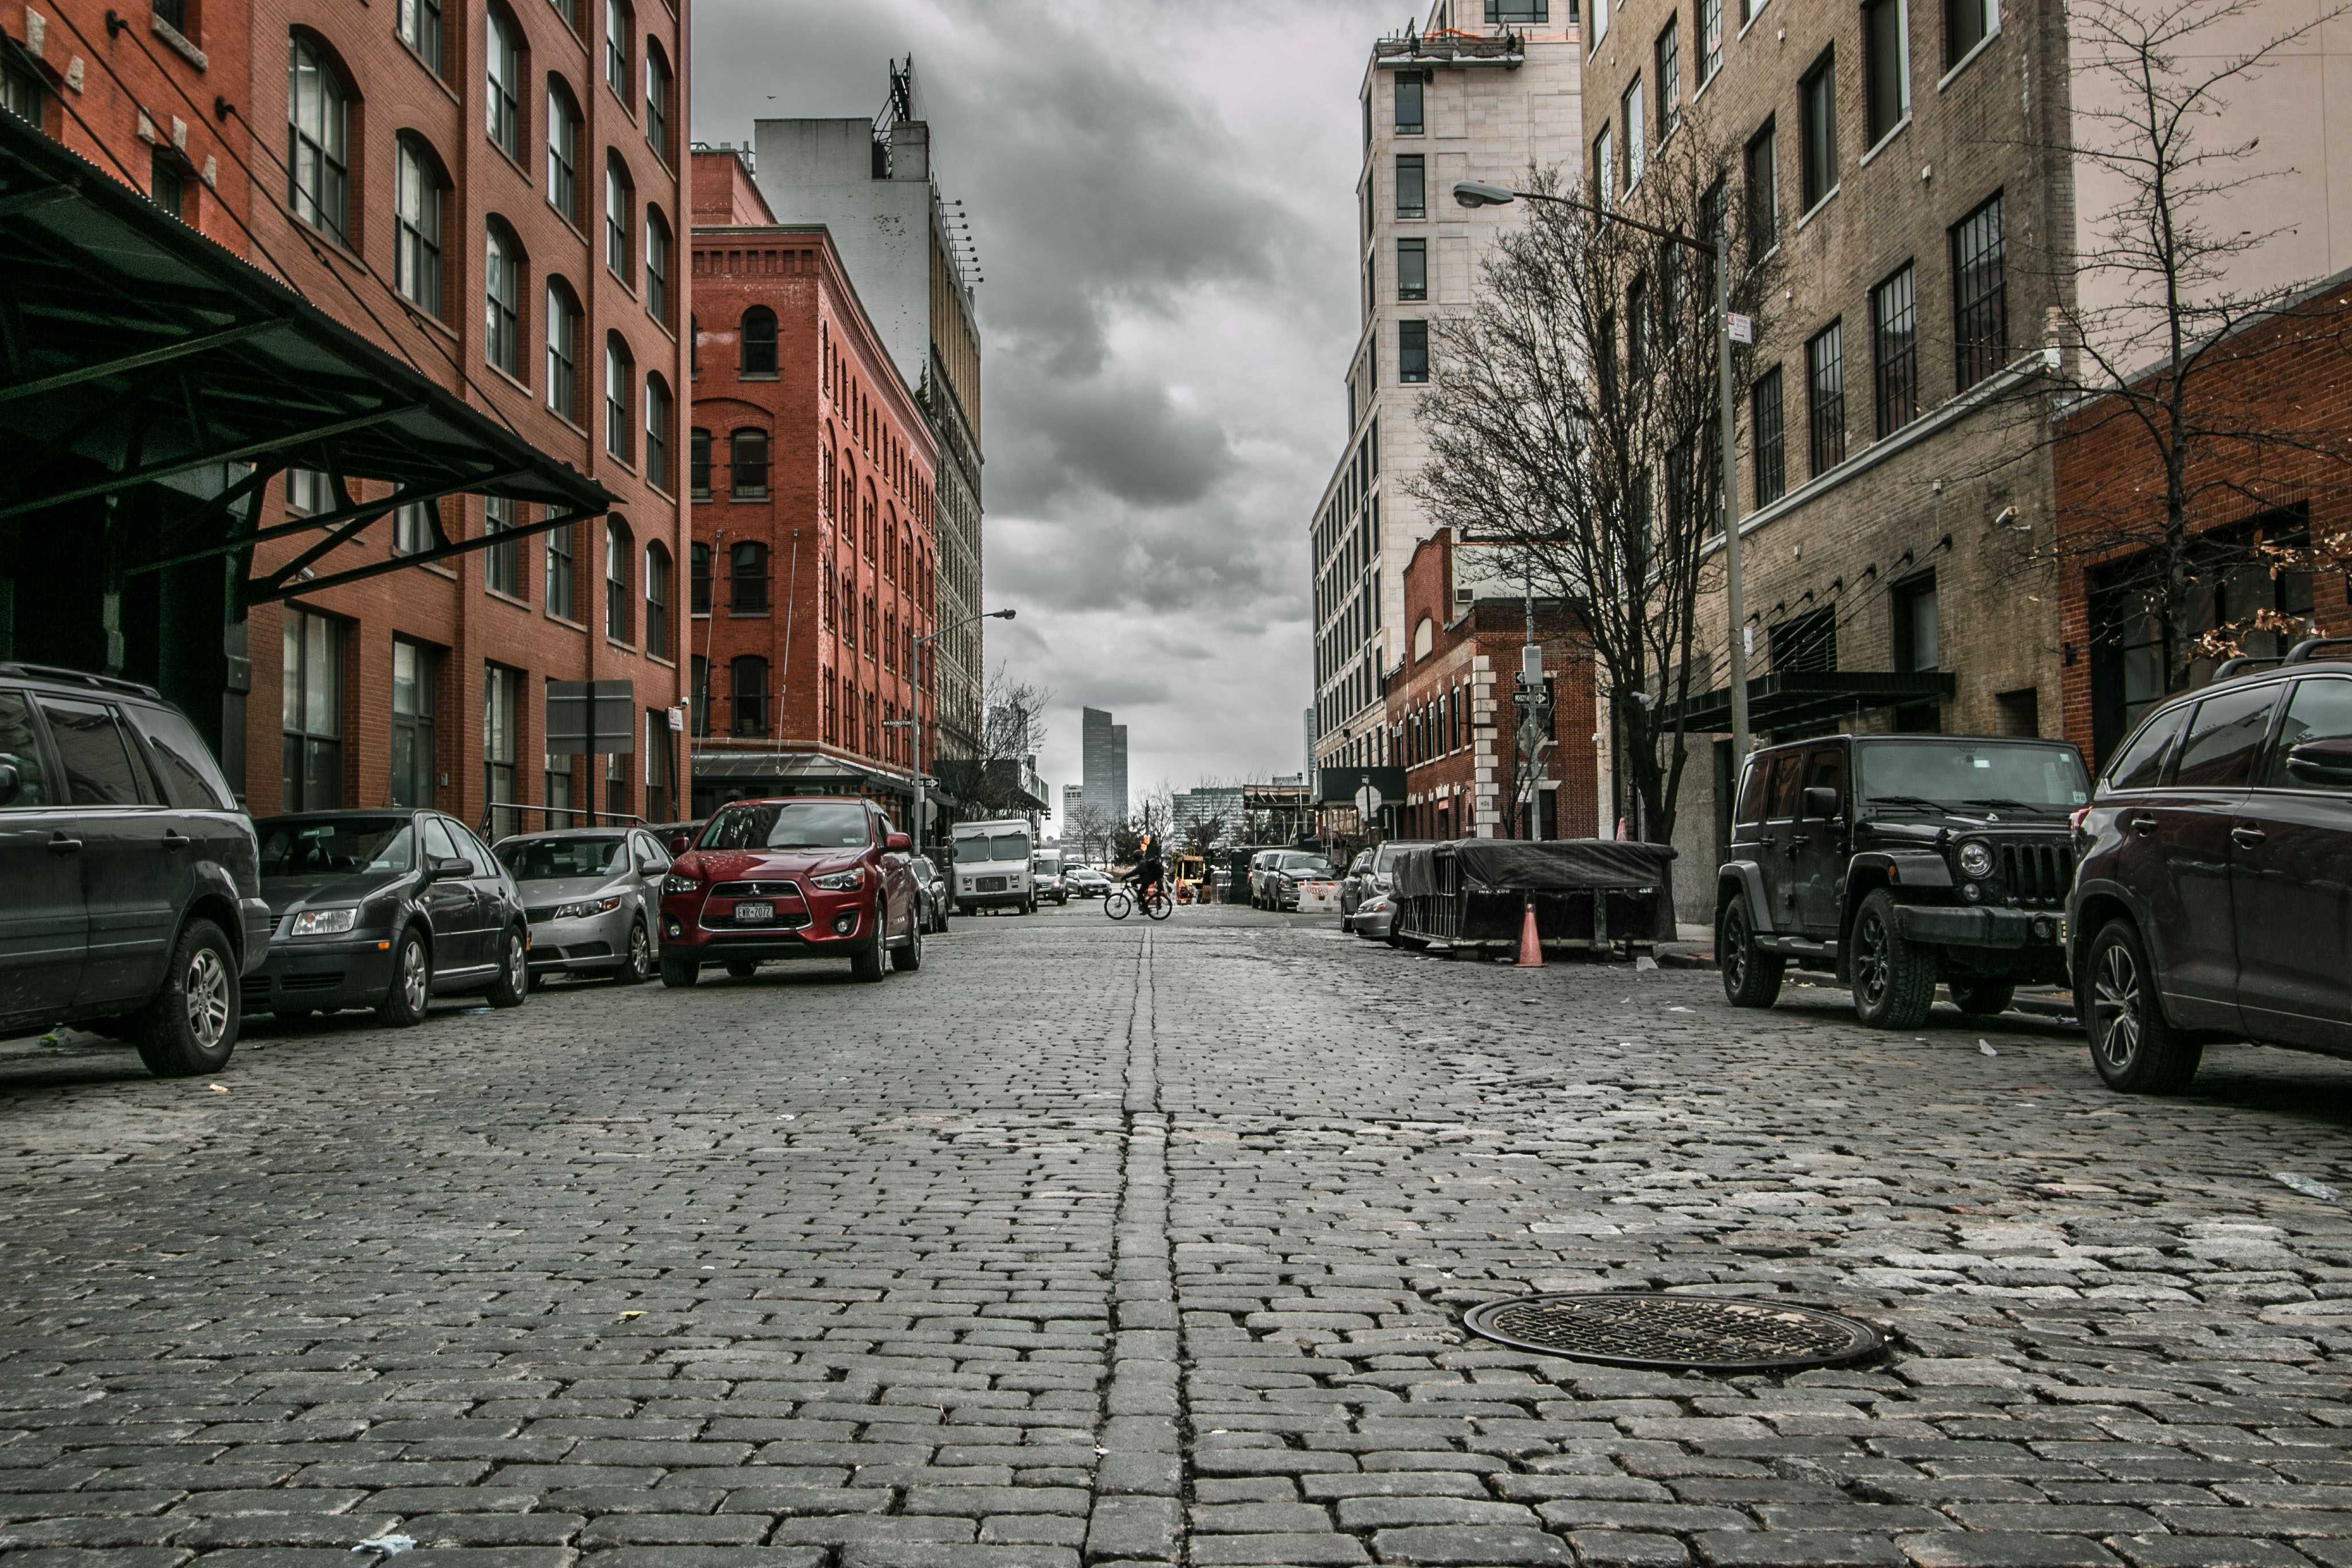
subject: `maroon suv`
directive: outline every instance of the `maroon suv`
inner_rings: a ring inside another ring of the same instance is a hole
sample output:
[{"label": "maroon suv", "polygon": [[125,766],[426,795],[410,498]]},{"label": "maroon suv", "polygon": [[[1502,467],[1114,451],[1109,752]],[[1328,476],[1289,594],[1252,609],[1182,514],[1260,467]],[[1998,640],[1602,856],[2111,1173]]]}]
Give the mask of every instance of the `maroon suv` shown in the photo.
[{"label": "maroon suv", "polygon": [[663,883],[660,968],[665,985],[691,986],[705,963],[719,963],[740,979],[768,960],[844,957],[860,980],[879,981],[892,969],[919,969],[923,953],[919,889],[908,864],[909,842],[870,801],[835,796],[741,801],[721,806],[704,826],[691,847],[674,861]]}]

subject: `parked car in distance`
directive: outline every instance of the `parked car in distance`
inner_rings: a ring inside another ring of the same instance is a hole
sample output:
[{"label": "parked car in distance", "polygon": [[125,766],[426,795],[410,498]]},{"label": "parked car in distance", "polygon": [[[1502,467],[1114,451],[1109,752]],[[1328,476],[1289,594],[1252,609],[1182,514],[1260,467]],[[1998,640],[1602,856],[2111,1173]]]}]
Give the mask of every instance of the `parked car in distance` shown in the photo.
[{"label": "parked car in distance", "polygon": [[530,926],[518,889],[500,860],[460,822],[435,811],[399,809],[297,813],[257,822],[262,889],[277,924],[268,959],[244,982],[245,1005],[294,1020],[317,1012],[367,1007],[385,1025],[403,1028],[421,1023],[436,994],[482,992],[494,1007],[519,1006],[530,991]]},{"label": "parked car in distance", "polygon": [[2171,1093],[2189,1086],[2209,1045],[2241,1040],[2352,1058],[2352,660],[2315,657],[2344,639],[2307,639],[2279,660],[2231,661],[2208,687],[2156,707],[2117,751],[2075,826],[2081,861],[2068,902],[2074,988],[2095,1068],[2108,1085],[2126,1092]]},{"label": "parked car in distance", "polygon": [[253,829],[206,745],[184,716],[150,687],[52,667],[0,663],[0,1037],[69,1023],[135,1045],[150,1071],[166,1077],[217,1071],[231,1057],[242,1025],[240,978],[264,961],[271,934]]},{"label": "parked car in distance", "polygon": [[1066,866],[1063,875],[1064,884],[1071,896],[1081,899],[1099,899],[1107,896],[1112,886],[1112,879],[1098,868],[1084,864]]},{"label": "parked car in distance", "polygon": [[908,868],[914,876],[921,900],[921,919],[926,932],[941,933],[947,931],[951,900],[945,877],[933,860],[924,855],[909,858]]},{"label": "parked car in distance", "polygon": [[967,915],[981,908],[1009,908],[1022,914],[1034,913],[1037,898],[1030,872],[1034,841],[1027,820],[1018,817],[961,823],[952,827],[950,841],[953,895],[957,913]]},{"label": "parked car in distance", "polygon": [[1886,1028],[1915,1028],[1927,1016],[1940,978],[1963,1014],[1987,1017],[2008,1008],[2017,984],[2060,983],[2066,974],[2063,904],[2074,868],[2068,818],[2089,796],[2081,756],[2070,743],[2037,740],[1901,734],[1825,737],[1763,749],[1750,755],[1736,795],[1729,853],[1717,876],[1717,954],[1727,999],[1737,1007],[1770,1006],[1789,965],[1832,972],[1850,985],[1862,1021]]},{"label": "parked car in distance", "polygon": [[1070,895],[1065,880],[1060,852],[1055,849],[1037,849],[1031,856],[1031,875],[1037,902],[1051,899],[1058,907],[1067,905]]},{"label": "parked car in distance", "polygon": [[1359,853],[1340,885],[1340,900],[1343,929],[1350,929],[1353,912],[1372,897],[1392,889],[1397,856],[1403,850],[1417,846],[1421,841],[1390,840]]},{"label": "parked car in distance", "polygon": [[1370,940],[1391,942],[1395,927],[1396,910],[1393,895],[1386,890],[1373,893],[1356,908],[1349,927],[1357,935]]},{"label": "parked car in distance", "polygon": [[1256,850],[1250,858],[1248,876],[1251,907],[1260,909],[1273,908],[1267,882],[1272,868],[1286,851],[1276,848]]},{"label": "parked car in distance", "polygon": [[1343,931],[1351,930],[1353,911],[1365,896],[1362,882],[1370,872],[1374,852],[1368,848],[1358,852],[1349,864],[1340,880],[1339,890],[1340,924]]},{"label": "parked car in distance", "polygon": [[650,833],[673,859],[689,847],[704,824],[701,820],[645,824],[645,831]]},{"label": "parked car in distance", "polygon": [[920,894],[909,864],[911,843],[871,802],[840,795],[735,801],[714,811],[692,847],[674,862],[663,883],[660,969],[665,986],[691,987],[706,964],[720,964],[735,978],[750,977],[764,961],[845,958],[857,979],[880,982],[893,969],[917,971],[923,958]]},{"label": "parked car in distance", "polygon": [[1265,876],[1269,908],[1295,912],[1300,906],[1300,887],[1307,881],[1335,881],[1338,875],[1328,859],[1310,851],[1280,851]]},{"label": "parked car in distance", "polygon": [[673,859],[646,828],[586,828],[547,831],[507,837],[493,847],[516,884],[531,927],[529,963],[533,974],[561,973],[639,984],[655,974],[657,961],[660,884]]}]

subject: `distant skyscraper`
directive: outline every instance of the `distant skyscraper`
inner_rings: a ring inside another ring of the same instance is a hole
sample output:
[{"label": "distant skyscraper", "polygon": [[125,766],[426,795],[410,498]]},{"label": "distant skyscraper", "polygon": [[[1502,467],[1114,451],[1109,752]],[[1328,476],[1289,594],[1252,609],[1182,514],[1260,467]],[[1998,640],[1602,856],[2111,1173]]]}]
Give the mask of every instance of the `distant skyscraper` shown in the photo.
[{"label": "distant skyscraper", "polygon": [[1128,732],[1126,725],[1113,723],[1110,712],[1085,707],[1082,710],[1082,762],[1084,802],[1090,807],[1108,814],[1114,821],[1124,822],[1129,813],[1128,766]]},{"label": "distant skyscraper", "polygon": [[1084,803],[1084,790],[1081,784],[1066,784],[1062,786],[1060,827],[1065,834],[1069,832]]}]

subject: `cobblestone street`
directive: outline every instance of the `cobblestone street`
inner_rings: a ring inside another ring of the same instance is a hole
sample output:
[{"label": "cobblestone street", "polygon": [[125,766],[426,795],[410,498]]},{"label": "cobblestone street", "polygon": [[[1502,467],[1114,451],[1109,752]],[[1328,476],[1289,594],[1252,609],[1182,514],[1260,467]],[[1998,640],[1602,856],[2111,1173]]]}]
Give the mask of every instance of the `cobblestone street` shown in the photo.
[{"label": "cobblestone street", "polygon": [[[1991,1033],[1945,1006],[1916,1037],[1859,1028],[1841,990],[1796,986],[1772,1015],[1733,1014],[1713,973],[1555,964],[1536,974],[1394,952],[1308,921],[1222,908],[1115,924],[1085,903],[1034,918],[960,920],[919,972],[862,986],[825,965],[668,991],[552,985],[515,1014],[450,1003],[406,1033],[354,1015],[301,1028],[258,1021],[220,1079],[161,1082],[93,1037],[0,1048],[0,1544],[10,1568],[362,1568],[408,1542],[404,1568],[1073,1568],[1084,1563],[1518,1564],[2352,1565],[2352,1219],[2278,1174],[2351,1188],[2352,1068],[2266,1050],[2215,1050],[2190,1097],[2131,1100],[2101,1086],[2074,1030],[2011,1014]],[[1646,1287],[1769,1295],[1853,1312],[1890,1331],[1885,1354],[1844,1370],[1732,1378],[1612,1371],[1465,1338],[1463,1309],[1525,1290]]]}]

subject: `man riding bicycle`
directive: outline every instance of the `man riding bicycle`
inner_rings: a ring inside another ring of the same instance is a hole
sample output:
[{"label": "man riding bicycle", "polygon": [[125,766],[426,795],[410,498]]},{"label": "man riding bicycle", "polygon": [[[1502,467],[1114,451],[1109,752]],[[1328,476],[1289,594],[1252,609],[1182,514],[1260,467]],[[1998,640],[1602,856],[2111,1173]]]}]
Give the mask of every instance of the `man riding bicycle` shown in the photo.
[{"label": "man riding bicycle", "polygon": [[1148,836],[1142,841],[1139,858],[1127,879],[1128,884],[1137,889],[1139,904],[1148,904],[1153,894],[1160,889],[1164,875],[1164,868],[1157,849]]}]

